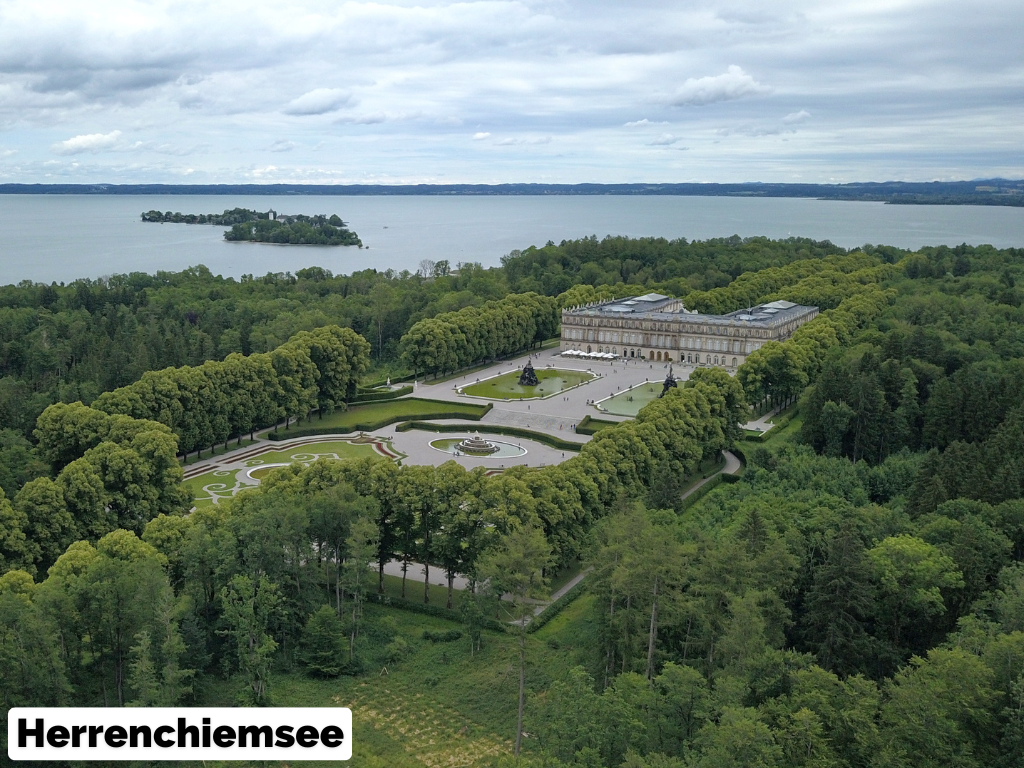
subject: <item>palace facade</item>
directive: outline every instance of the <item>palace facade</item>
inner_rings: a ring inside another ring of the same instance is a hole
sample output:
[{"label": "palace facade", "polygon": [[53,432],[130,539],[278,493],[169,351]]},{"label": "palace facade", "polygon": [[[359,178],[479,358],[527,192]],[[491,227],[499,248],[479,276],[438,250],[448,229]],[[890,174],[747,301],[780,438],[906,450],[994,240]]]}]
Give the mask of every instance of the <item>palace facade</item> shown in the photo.
[{"label": "palace facade", "polygon": [[818,307],[798,305],[787,301],[776,301],[722,315],[709,315],[686,310],[680,300],[653,293],[640,296],[562,310],[561,349],[588,352],[606,352],[622,357],[705,366],[716,366],[734,370],[745,361],[747,355],[767,342],[785,340],[800,326],[817,316]]}]

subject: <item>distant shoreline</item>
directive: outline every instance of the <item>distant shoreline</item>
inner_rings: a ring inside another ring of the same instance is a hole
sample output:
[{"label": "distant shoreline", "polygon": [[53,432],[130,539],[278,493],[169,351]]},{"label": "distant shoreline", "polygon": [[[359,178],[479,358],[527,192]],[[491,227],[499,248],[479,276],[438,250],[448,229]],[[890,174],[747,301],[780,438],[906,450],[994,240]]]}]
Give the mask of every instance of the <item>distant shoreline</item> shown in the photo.
[{"label": "distant shoreline", "polygon": [[0,184],[0,194],[21,195],[161,195],[342,196],[676,196],[774,198],[802,198],[824,200],[876,202],[913,205],[970,205],[1024,207],[1024,180],[985,179],[980,180],[945,182],[874,182],[843,184],[748,183],[738,184],[697,183],[573,184],[509,184],[381,185],[227,184],[191,185],[133,184]]}]

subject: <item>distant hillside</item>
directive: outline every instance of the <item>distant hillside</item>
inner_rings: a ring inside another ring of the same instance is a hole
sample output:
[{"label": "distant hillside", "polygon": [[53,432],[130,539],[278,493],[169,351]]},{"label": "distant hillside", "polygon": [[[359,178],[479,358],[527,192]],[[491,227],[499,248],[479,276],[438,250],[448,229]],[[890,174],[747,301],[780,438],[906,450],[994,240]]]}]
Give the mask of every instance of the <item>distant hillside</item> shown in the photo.
[{"label": "distant hillside", "polygon": [[992,205],[1024,206],[1024,180],[988,179],[983,180],[944,182],[874,182],[843,184],[744,183],[740,184],[687,183],[607,184],[540,184],[354,185],[254,184],[225,185],[103,184],[84,185],[62,184],[0,184],[0,194],[175,195],[665,195],[690,196],[779,197],[871,201],[899,204]]}]

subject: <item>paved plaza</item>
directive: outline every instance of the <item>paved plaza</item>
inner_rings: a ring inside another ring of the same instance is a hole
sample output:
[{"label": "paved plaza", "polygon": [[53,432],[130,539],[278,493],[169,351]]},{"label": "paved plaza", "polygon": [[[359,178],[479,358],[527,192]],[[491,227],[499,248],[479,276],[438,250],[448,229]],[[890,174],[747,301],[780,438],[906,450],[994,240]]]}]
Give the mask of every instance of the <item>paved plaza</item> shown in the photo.
[{"label": "paved plaza", "polygon": [[[478,425],[514,427],[546,433],[567,441],[583,444],[591,438],[574,432],[573,428],[586,416],[616,421],[626,420],[603,412],[591,404],[646,381],[654,382],[659,388],[668,372],[667,364],[637,361],[585,362],[560,358],[556,349],[495,364],[489,368],[437,383],[418,382],[412,395],[416,397],[470,403],[493,402],[494,408],[479,422],[460,420],[436,420],[438,424],[465,425],[465,436],[474,433]],[[374,431],[370,435],[381,457],[396,456],[405,464],[436,465],[453,460],[468,469],[479,467],[496,471],[518,465],[538,467],[556,464],[575,455],[574,451],[562,451],[532,440],[482,432],[485,438],[514,444],[526,450],[524,455],[510,459],[449,454],[429,444],[440,437],[464,436],[462,432],[438,433],[416,430],[396,433],[395,424]],[[538,370],[552,367],[567,370],[592,371],[598,378],[546,399],[524,400],[489,400],[458,393],[459,388],[480,379],[521,368],[529,359]],[[212,472],[231,474],[252,467],[254,457],[269,451],[284,451],[304,443],[330,441],[331,435],[276,441],[266,440],[265,431],[257,434],[257,442],[247,448],[200,460],[186,467],[186,479]],[[681,381],[686,380],[689,368],[675,367],[675,376]],[[352,440],[356,434],[339,434],[339,439]],[[241,484],[252,484],[251,478],[241,478]]]}]

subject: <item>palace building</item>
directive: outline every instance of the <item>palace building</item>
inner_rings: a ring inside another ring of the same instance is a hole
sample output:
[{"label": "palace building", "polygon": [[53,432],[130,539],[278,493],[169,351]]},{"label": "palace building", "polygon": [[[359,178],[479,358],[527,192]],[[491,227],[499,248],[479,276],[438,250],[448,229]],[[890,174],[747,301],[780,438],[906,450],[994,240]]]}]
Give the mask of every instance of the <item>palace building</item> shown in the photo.
[{"label": "palace building", "polygon": [[586,353],[609,353],[622,357],[705,366],[716,366],[734,370],[745,361],[747,355],[768,341],[783,341],[802,325],[818,315],[818,307],[798,305],[788,301],[776,301],[722,315],[709,315],[687,310],[680,300],[654,293],[640,296],[562,310],[561,351],[574,350]]}]

